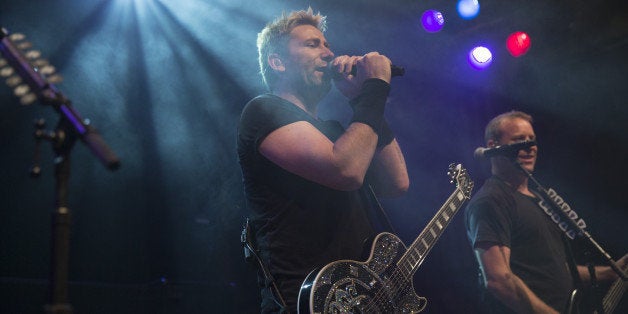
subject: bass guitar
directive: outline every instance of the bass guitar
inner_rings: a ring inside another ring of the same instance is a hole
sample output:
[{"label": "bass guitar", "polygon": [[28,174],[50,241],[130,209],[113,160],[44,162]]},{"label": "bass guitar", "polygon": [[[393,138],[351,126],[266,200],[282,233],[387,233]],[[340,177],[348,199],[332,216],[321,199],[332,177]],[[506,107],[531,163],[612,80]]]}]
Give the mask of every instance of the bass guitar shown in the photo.
[{"label": "bass guitar", "polygon": [[618,278],[611,286],[606,294],[602,300],[602,307],[605,314],[610,314],[614,312],[618,304],[621,300],[626,289],[626,281],[622,280],[622,278]]},{"label": "bass guitar", "polygon": [[378,234],[372,243],[369,260],[362,262],[347,260],[340,260],[328,264],[321,269],[312,271],[307,277],[301,287],[298,299],[298,313],[419,313],[427,306],[427,299],[419,296],[415,293],[412,280],[414,274],[462,205],[470,196],[473,184],[464,168],[459,164],[450,164],[448,173],[452,182],[456,184],[456,189],[408,249],[397,236],[386,232]]},{"label": "bass guitar", "polygon": [[[589,313],[598,314],[611,314],[615,311],[623,296],[627,288],[626,283],[622,278],[618,278],[612,284],[605,295],[602,299],[600,304],[592,302],[594,297],[590,296],[586,297],[578,288],[571,293],[567,308],[565,312],[571,314]],[[601,305],[603,312],[598,310],[598,305]]]}]

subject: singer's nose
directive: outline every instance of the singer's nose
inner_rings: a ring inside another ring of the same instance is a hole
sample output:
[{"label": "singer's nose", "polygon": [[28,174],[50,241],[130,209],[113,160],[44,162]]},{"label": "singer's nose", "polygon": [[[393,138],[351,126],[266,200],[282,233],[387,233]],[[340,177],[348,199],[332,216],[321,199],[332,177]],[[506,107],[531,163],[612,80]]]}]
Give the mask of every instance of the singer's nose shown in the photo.
[{"label": "singer's nose", "polygon": [[334,53],[329,49],[331,48],[325,47],[321,58],[325,61],[327,62],[331,62],[334,58],[335,57]]}]

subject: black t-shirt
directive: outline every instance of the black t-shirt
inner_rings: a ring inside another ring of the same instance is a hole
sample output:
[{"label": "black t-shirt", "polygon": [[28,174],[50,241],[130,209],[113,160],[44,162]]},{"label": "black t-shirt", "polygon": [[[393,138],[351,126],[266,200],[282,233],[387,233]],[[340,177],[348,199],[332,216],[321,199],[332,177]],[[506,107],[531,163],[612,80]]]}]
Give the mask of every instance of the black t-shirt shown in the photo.
[{"label": "black t-shirt", "polygon": [[[330,262],[342,259],[361,260],[364,241],[376,234],[365,209],[369,201],[369,195],[365,187],[358,190],[348,192],[331,189],[293,174],[281,168],[261,155],[258,148],[263,139],[271,132],[283,126],[299,121],[306,121],[318,129],[333,142],[345,131],[338,121],[321,121],[311,116],[295,105],[274,95],[266,94],[255,98],[246,105],[241,116],[238,138],[238,153],[242,171],[248,208],[252,211],[252,222],[255,232],[256,243],[266,264],[276,280],[289,307],[295,312],[298,293],[301,284],[309,272]],[[263,290],[262,295],[268,297]]]},{"label": "black t-shirt", "polygon": [[[492,177],[486,181],[482,188],[476,193],[468,205],[465,212],[465,219],[468,236],[473,248],[479,243],[484,242],[492,243],[509,247],[511,251],[510,263],[513,273],[520,277],[533,292],[546,303],[561,312],[568,302],[569,294],[573,288],[573,280],[568,269],[566,252],[561,231],[545,212],[538,206],[540,199],[524,195],[518,192],[497,177]],[[486,305],[495,313],[513,313],[487,293]]]}]

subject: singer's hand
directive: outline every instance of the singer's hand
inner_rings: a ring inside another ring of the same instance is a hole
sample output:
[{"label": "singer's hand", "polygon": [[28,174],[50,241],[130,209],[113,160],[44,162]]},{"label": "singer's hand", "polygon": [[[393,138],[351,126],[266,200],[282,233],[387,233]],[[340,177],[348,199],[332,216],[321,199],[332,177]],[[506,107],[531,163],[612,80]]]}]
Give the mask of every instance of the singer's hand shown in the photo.
[{"label": "singer's hand", "polygon": [[372,78],[377,78],[385,81],[390,84],[391,78],[391,61],[385,55],[381,55],[377,52],[371,52],[358,59],[357,63],[358,69],[357,76],[362,82],[367,79]]},{"label": "singer's hand", "polygon": [[[391,62],[387,57],[376,52],[372,52],[362,56],[348,56],[344,55],[336,58],[332,61],[331,71],[337,72],[333,75],[336,88],[348,98],[352,99],[357,96],[363,83],[366,79],[375,78],[381,79],[389,83],[391,79]],[[356,75],[351,74],[353,67],[357,67]]]},{"label": "singer's hand", "polygon": [[360,56],[351,56],[343,55],[335,58],[332,62],[331,71],[333,71],[334,84],[339,91],[349,99],[356,97],[360,90],[361,84],[354,75],[350,74],[354,66],[355,67]]}]

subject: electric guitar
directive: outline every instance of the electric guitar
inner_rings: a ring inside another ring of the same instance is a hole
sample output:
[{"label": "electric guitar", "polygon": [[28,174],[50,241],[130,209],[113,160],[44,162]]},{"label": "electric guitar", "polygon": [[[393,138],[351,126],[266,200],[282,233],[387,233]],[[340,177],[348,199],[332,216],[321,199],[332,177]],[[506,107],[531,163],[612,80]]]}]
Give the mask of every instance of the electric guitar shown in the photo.
[{"label": "electric guitar", "polygon": [[370,256],[366,262],[360,262],[349,260],[340,260],[328,264],[321,269],[312,271],[302,284],[298,298],[298,313],[419,313],[427,306],[427,298],[417,296],[412,283],[413,274],[419,267],[444,230],[465,201],[469,198],[473,185],[465,169],[459,164],[450,164],[448,174],[456,185],[456,189],[408,249],[395,234],[384,232],[377,235],[371,247]]}]

